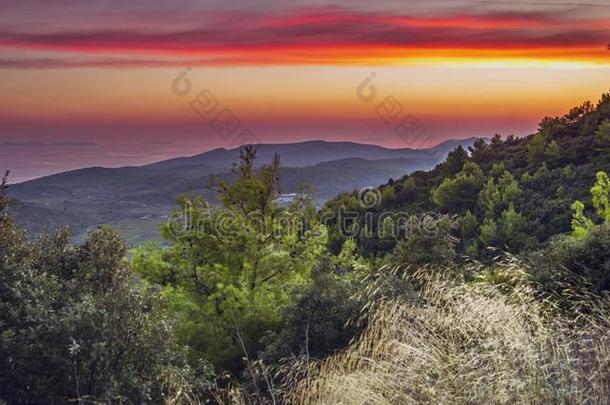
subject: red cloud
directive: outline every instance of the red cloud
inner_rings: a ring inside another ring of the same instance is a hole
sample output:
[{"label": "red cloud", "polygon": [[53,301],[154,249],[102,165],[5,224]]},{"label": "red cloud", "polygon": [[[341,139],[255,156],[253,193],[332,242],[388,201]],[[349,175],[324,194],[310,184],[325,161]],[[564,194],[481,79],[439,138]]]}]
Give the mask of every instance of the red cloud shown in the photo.
[{"label": "red cloud", "polygon": [[[429,17],[360,12],[343,9],[321,9],[307,12],[278,14],[270,16],[223,13],[209,14],[203,20],[199,14],[186,24],[169,24],[160,29],[156,18],[147,29],[146,20],[141,18],[134,25],[121,21],[123,28],[89,30],[83,29],[49,32],[24,32],[8,31],[0,32],[0,46],[24,49],[62,51],[82,54],[103,53],[122,56],[137,53],[140,57],[117,61],[100,59],[54,60],[59,65],[118,65],[128,64],[149,66],[179,64],[173,58],[188,56],[196,64],[238,64],[245,63],[264,64],[287,63],[365,63],[370,60],[431,56],[438,57],[508,57],[559,58],[585,60],[598,60],[605,57],[606,44],[610,38],[610,22],[609,18],[579,19],[547,13],[501,13],[439,16]],[[29,61],[12,59],[0,61],[0,66],[27,65]],[[43,65],[39,59],[32,59],[33,64]]]}]

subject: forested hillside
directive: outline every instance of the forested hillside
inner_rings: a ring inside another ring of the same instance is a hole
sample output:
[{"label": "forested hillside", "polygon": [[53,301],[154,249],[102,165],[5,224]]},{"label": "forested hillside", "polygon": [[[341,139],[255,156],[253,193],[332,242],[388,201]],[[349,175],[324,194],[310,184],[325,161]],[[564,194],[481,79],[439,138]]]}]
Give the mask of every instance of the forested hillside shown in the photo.
[{"label": "forested hillside", "polygon": [[605,94],[597,104],[585,103],[562,116],[542,119],[538,132],[526,138],[480,140],[467,150],[460,146],[430,172],[418,171],[375,188],[339,194],[319,209],[304,187],[289,204],[280,204],[281,175],[278,155],[260,164],[255,147],[244,147],[231,177],[217,178],[210,185],[218,205],[199,195],[182,195],[161,230],[165,244],[147,244],[128,251],[115,232],[105,227],[92,231],[84,245],[71,246],[67,230],[30,241],[8,215],[7,183],[3,183],[0,205],[0,397],[8,403],[70,402],[177,403],[307,404],[312,403],[607,403],[610,390],[610,172],[610,94]]},{"label": "forested hillside", "polygon": [[[548,242],[551,237],[571,231],[572,213],[571,205],[578,199],[585,205],[584,213],[596,224],[604,219],[593,203],[593,198],[589,191],[599,171],[610,171],[610,94],[605,94],[597,104],[587,102],[560,117],[547,117],[541,121],[538,132],[526,138],[509,137],[503,141],[498,134],[488,142],[480,140],[467,150],[459,147],[450,153],[446,161],[430,172],[417,172],[381,186],[378,193],[378,204],[371,208],[377,216],[389,212],[414,214],[431,212],[455,216],[458,221],[456,234],[460,239],[460,253],[476,259],[484,256],[486,247],[492,246],[516,252],[532,251]],[[374,237],[356,237],[360,253],[369,256],[379,256],[392,250],[398,240]],[[348,205],[349,209],[364,212],[355,193],[341,194],[326,204],[322,211],[338,212],[338,207]],[[332,247],[336,250],[344,239],[334,228]],[[376,226],[379,221],[371,221]],[[367,225],[361,221],[360,227]]]}]

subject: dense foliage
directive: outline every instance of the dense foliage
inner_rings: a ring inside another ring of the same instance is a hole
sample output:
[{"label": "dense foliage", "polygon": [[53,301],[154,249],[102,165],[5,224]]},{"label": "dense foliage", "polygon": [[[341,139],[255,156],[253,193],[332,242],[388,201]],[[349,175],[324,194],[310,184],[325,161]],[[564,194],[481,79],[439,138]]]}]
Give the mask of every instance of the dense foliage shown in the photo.
[{"label": "dense foliage", "polygon": [[[607,212],[607,202],[588,192],[595,180],[598,172],[610,172],[610,92],[595,105],[587,102],[563,116],[543,119],[536,134],[523,138],[507,137],[504,141],[497,135],[489,141],[479,140],[467,151],[460,147],[450,153],[446,161],[429,172],[417,172],[387,183],[380,187],[381,202],[371,212],[378,217],[388,212],[413,213],[437,212],[457,216],[460,222],[458,235],[461,240],[460,253],[482,260],[487,257],[487,248],[491,246],[521,253],[532,251],[545,246],[553,236],[571,231],[572,221],[571,205],[582,200],[593,223],[602,223]],[[394,248],[396,241],[380,238],[378,232],[373,232],[373,236],[362,234],[357,238],[359,252],[369,257],[382,257]],[[323,212],[337,213],[356,197],[355,193],[337,195],[324,206]],[[336,250],[344,239],[337,230],[336,222],[329,222],[330,248]],[[359,210],[360,225],[364,226],[366,208],[350,203],[349,210]],[[600,182],[600,195],[607,194],[607,183]]]},{"label": "dense foliage", "polygon": [[[209,388],[211,367],[200,362],[197,370],[187,365],[180,343],[175,339],[172,321],[162,309],[166,305],[154,289],[145,288],[138,284],[125,262],[125,248],[117,234],[107,229],[93,230],[84,246],[70,246],[69,234],[65,231],[30,242],[3,211],[8,201],[0,196],[0,399],[12,403],[64,403],[68,401],[141,402],[160,402],[165,395],[173,395],[185,381],[193,382],[189,389],[199,389],[200,394]],[[174,381],[177,387],[168,387],[168,381]]]}]

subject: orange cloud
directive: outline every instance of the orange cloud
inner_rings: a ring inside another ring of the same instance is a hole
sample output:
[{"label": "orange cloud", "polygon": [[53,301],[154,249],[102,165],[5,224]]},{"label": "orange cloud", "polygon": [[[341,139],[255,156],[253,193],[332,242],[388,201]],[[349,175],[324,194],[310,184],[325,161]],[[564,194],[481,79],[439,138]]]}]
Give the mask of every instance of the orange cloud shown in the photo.
[{"label": "orange cloud", "polygon": [[203,21],[195,20],[188,24],[169,24],[161,30],[153,23],[147,30],[145,17],[140,16],[135,30],[127,21],[117,28],[89,30],[84,28],[51,32],[26,32],[8,31],[0,32],[0,47],[19,50],[23,52],[50,51],[62,53],[52,58],[24,57],[0,58],[0,67],[45,67],[45,59],[50,67],[115,66],[233,65],[314,64],[387,64],[429,61],[469,61],[528,60],[609,63],[610,56],[605,46],[610,38],[610,20],[606,17],[581,19],[554,13],[496,13],[470,15],[418,16],[371,13],[341,9],[321,9],[299,13],[291,12],[269,16],[255,15],[247,19],[240,13],[231,18],[231,13],[211,14]]}]

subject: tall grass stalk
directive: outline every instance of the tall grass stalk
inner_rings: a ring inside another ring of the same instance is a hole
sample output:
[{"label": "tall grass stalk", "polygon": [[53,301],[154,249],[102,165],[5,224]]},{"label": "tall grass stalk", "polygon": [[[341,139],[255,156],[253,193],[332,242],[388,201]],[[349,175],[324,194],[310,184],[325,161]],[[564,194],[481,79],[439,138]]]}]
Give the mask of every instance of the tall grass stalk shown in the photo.
[{"label": "tall grass stalk", "polygon": [[[495,276],[496,280],[508,280],[508,284],[495,284],[482,278],[470,283],[459,282],[420,271],[415,277],[422,288],[416,300],[380,300],[369,309],[366,331],[345,351],[314,364],[307,363],[309,377],[303,378],[302,363],[294,363],[288,373],[286,396],[286,402],[301,404],[356,404],[465,403],[474,404],[501,403],[554,404],[558,403],[605,404],[610,402],[610,306],[607,299],[588,297],[586,308],[580,302],[573,312],[556,310],[551,303],[541,299],[534,289],[510,276]],[[518,275],[519,268],[503,269]]]}]

